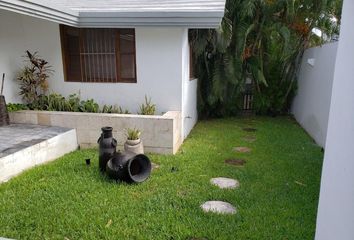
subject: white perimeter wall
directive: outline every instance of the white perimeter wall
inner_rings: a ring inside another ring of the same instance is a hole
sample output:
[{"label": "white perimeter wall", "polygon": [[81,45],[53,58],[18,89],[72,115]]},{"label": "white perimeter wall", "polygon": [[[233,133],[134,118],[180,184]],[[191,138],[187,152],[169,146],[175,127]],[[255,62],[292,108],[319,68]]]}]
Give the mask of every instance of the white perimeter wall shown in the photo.
[{"label": "white perimeter wall", "polygon": [[[139,110],[139,105],[144,102],[145,95],[152,98],[152,102],[157,105],[157,115],[169,111],[182,111],[183,115],[182,124],[187,126],[182,135],[186,137],[196,121],[196,81],[189,82],[189,62],[188,39],[188,29],[176,27],[136,27],[137,83],[76,83],[64,82],[60,37],[58,24],[6,11],[0,9],[0,73],[5,72],[6,78],[4,94],[8,102],[22,102],[18,94],[19,90],[16,80],[16,74],[23,64],[23,57],[25,50],[36,51],[53,66],[54,74],[51,78],[49,84],[50,90],[67,96],[71,94],[80,92],[82,99],[93,98],[101,105],[106,104],[118,104],[134,113]],[[183,92],[187,95],[182,97]],[[186,110],[182,109],[184,105]]]},{"label": "white perimeter wall", "polygon": [[325,146],[327,130],[329,112],[332,90],[332,86],[334,71],[337,49],[338,43],[332,43],[306,50],[303,57],[298,80],[298,93],[293,102],[292,111],[296,119],[307,132],[313,137],[317,144],[323,147]]},{"label": "white perimeter wall", "polygon": [[325,155],[322,174],[320,196],[317,220],[316,236],[316,240],[354,240],[354,63],[353,59],[354,53],[354,30],[353,26],[354,20],[354,0],[344,0],[341,24],[341,30],[336,61],[332,92]]}]

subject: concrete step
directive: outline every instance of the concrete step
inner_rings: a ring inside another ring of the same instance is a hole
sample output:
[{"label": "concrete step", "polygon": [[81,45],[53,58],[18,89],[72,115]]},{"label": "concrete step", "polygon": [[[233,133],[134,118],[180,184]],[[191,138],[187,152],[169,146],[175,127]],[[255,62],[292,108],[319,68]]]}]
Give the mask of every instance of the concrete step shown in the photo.
[{"label": "concrete step", "polygon": [[0,127],[0,183],[5,182],[24,171],[35,166],[52,161],[78,148],[76,130],[66,128],[34,125],[26,124],[11,124],[11,125]]}]

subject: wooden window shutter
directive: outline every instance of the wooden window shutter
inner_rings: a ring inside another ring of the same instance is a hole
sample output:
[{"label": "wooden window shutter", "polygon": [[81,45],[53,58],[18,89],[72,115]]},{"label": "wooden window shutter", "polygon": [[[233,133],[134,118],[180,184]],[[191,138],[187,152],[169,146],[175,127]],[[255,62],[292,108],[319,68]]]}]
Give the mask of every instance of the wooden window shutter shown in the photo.
[{"label": "wooden window shutter", "polygon": [[80,62],[80,33],[79,29],[71,27],[61,26],[60,27],[61,36],[62,50],[63,61],[65,80],[70,81],[77,82],[82,80],[82,76]]},{"label": "wooden window shutter", "polygon": [[66,81],[85,82],[136,82],[136,63],[135,40],[135,29],[101,29],[85,28],[81,29],[64,26],[61,26],[62,49],[63,53],[65,77]]},{"label": "wooden window shutter", "polygon": [[123,82],[136,82],[136,62],[135,37],[135,33],[134,29],[125,29],[119,31],[119,71],[120,81]]}]

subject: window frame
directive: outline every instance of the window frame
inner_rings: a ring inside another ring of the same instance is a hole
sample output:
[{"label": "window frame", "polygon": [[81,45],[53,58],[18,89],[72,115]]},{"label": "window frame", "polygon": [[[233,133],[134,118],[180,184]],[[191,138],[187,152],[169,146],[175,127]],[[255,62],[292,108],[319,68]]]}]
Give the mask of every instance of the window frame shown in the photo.
[{"label": "window frame", "polygon": [[[116,76],[109,81],[103,77],[101,77],[92,81],[85,81],[85,73],[83,69],[84,60],[82,59],[83,53],[84,36],[84,31],[98,29],[96,28],[79,28],[71,27],[66,25],[60,24],[60,32],[61,48],[63,65],[64,75],[64,81],[67,82],[92,83],[137,83],[137,75],[136,52],[136,36],[134,28],[106,28],[114,31],[115,37],[115,43],[114,41],[115,49],[115,70]],[[67,36],[66,31],[71,28],[78,30],[79,36],[79,51],[80,63],[79,61],[80,69],[80,79],[68,79],[72,76],[68,76],[68,67],[69,55],[70,53],[67,46]],[[134,78],[122,78],[121,55],[134,55]],[[133,48],[132,52],[125,53],[127,52],[122,53],[121,48],[121,37],[120,39],[121,33],[128,30],[133,31],[133,35],[134,41]]]}]

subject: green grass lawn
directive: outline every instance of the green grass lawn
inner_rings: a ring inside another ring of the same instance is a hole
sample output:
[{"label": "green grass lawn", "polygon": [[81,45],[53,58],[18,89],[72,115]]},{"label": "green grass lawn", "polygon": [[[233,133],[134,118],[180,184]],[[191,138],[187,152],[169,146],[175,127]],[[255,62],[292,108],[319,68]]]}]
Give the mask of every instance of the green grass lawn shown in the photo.
[{"label": "green grass lawn", "polygon": [[[0,236],[19,239],[186,239],[302,239],[314,239],[314,234],[323,154],[320,149],[310,138],[292,119],[285,117],[278,118],[224,119],[199,122],[181,148],[178,154],[174,156],[150,155],[153,162],[160,165],[146,182],[138,185],[117,184],[101,175],[98,169],[98,157],[97,150],[81,150],[67,155],[52,163],[32,169],[4,184],[0,184]],[[204,213],[199,206],[207,200],[221,200],[229,202],[237,207],[237,215],[219,215],[211,213]],[[221,190],[209,183],[210,178],[219,176],[234,178],[240,180],[240,188],[235,190]],[[224,159],[240,158],[248,161],[241,167],[226,165]],[[251,153],[235,153],[233,147],[244,146],[252,148]],[[242,131],[243,127],[254,127],[258,130],[253,133]],[[244,136],[256,136],[257,140],[251,143],[244,140]],[[85,158],[91,158],[93,162],[89,168],[85,164]]]}]

